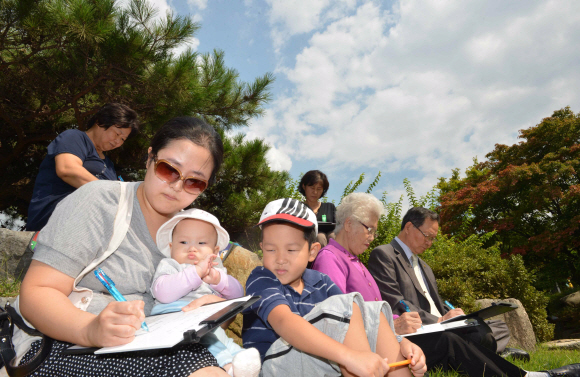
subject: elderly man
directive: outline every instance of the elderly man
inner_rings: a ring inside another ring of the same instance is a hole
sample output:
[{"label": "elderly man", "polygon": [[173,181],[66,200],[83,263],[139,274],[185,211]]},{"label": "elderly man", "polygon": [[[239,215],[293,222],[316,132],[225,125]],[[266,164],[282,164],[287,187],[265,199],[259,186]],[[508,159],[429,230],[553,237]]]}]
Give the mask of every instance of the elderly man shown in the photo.
[{"label": "elderly man", "polygon": [[[431,268],[418,256],[431,246],[436,237],[439,226],[439,215],[425,208],[417,207],[410,209],[403,218],[400,234],[389,244],[380,246],[372,251],[369,259],[368,268],[378,285],[383,299],[391,305],[394,314],[400,314],[409,312],[402,317],[404,324],[412,333],[423,323],[427,324],[436,323],[464,314],[460,308],[453,309],[445,305],[439,295],[435,278]],[[506,324],[501,321],[486,321],[475,327],[464,335],[470,340],[481,344],[492,351],[500,353],[504,351],[509,339],[509,331]],[[524,351],[509,348],[507,352],[516,357],[530,358]]]}]

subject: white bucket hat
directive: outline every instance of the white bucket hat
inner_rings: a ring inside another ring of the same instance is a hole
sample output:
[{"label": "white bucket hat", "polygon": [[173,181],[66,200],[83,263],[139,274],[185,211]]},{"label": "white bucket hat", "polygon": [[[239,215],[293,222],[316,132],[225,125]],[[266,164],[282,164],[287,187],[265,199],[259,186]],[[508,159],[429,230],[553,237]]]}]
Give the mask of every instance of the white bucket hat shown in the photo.
[{"label": "white bucket hat", "polygon": [[167,257],[171,257],[171,251],[169,244],[172,240],[173,231],[178,222],[184,219],[196,219],[204,221],[214,225],[217,233],[217,245],[220,251],[226,248],[229,243],[229,234],[220,224],[218,219],[208,212],[198,209],[190,209],[178,213],[160,227],[156,235],[157,245],[162,254],[163,254]]}]

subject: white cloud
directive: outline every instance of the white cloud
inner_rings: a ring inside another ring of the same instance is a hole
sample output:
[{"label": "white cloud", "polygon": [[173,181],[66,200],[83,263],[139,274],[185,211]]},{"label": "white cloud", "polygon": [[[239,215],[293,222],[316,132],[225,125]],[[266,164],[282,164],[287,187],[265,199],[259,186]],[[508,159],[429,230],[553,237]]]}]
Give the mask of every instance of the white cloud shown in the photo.
[{"label": "white cloud", "polygon": [[289,156],[283,152],[273,147],[266,152],[266,159],[267,157],[269,167],[275,171],[286,171],[290,170],[292,166],[292,162]]},{"label": "white cloud", "polygon": [[298,34],[308,33],[320,27],[326,21],[339,19],[355,6],[357,0],[266,0],[270,7],[269,21],[272,26],[272,36],[275,48],[278,49],[291,37]]},{"label": "white cloud", "polygon": [[315,161],[331,171],[376,167],[387,172],[416,171],[422,178],[416,184],[431,188],[439,176],[448,175],[453,167],[468,167],[476,155],[481,160],[498,143],[515,143],[518,129],[530,127],[559,108],[569,105],[577,112],[580,107],[580,73],[577,69],[580,52],[573,47],[580,38],[580,3],[575,1],[529,1],[525,2],[412,0],[397,2],[392,9],[384,9],[379,1],[363,1],[355,6],[340,6],[331,1],[309,1],[310,7],[302,7],[296,2],[270,0],[273,33],[284,37],[273,42],[275,47],[296,35],[311,32],[307,45],[296,55],[291,66],[281,66],[279,71],[294,85],[291,90],[271,103],[267,116],[256,121],[251,128],[252,136],[264,138],[294,161]]},{"label": "white cloud", "polygon": [[203,19],[202,15],[198,13],[196,13],[192,16],[191,17],[192,21],[198,23],[202,21]]},{"label": "white cloud", "polygon": [[191,6],[189,7],[194,7],[200,10],[202,10],[206,9],[207,5],[207,0],[187,0],[187,3]]}]

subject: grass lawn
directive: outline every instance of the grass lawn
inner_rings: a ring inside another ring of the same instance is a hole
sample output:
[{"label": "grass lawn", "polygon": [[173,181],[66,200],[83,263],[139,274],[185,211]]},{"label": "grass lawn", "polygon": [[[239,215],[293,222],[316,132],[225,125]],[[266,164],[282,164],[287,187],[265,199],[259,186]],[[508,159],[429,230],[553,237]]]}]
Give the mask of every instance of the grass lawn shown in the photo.
[{"label": "grass lawn", "polygon": [[21,281],[10,277],[4,277],[0,279],[0,297],[16,297],[19,293]]},{"label": "grass lawn", "polygon": [[[537,371],[557,368],[569,364],[576,363],[580,363],[580,350],[548,350],[545,346],[539,345],[534,353],[530,353],[531,358],[529,362],[524,362],[510,358],[508,358],[509,361],[523,369],[529,371]],[[435,371],[429,373],[430,377],[452,377],[465,376],[456,372],[451,372]]]}]

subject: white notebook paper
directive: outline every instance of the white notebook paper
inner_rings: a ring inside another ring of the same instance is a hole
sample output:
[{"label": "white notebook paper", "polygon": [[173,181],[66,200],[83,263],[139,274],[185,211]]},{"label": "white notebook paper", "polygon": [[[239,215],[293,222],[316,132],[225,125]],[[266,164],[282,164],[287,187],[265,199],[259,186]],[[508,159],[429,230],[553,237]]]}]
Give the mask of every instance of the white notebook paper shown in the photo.
[{"label": "white notebook paper", "polygon": [[[206,324],[200,325],[200,323],[219,311],[235,302],[246,302],[254,296],[246,296],[241,298],[224,301],[200,307],[192,311],[186,312],[181,311],[154,316],[146,317],[145,320],[149,328],[149,332],[142,329],[138,330],[135,335],[135,339],[130,343],[120,346],[106,347],[96,350],[94,354],[103,354],[167,348],[170,348],[184,340],[184,333],[191,330],[199,331],[206,327]],[[73,346],[66,350],[77,351],[87,349],[87,347]]]},{"label": "white notebook paper", "polygon": [[466,320],[459,321],[448,323],[439,323],[424,325],[420,328],[414,333],[400,335],[403,337],[408,337],[416,335],[424,334],[428,333],[441,332],[449,329],[463,327],[478,325],[472,321]]},{"label": "white notebook paper", "polygon": [[207,325],[200,325],[199,323],[234,302],[244,302],[249,300],[253,296],[246,296],[241,298],[217,303],[207,306],[203,306],[192,311],[186,312],[182,311],[155,316],[147,317],[145,321],[149,328],[150,332],[140,329],[136,333],[135,339],[130,343],[121,346],[105,347],[95,351],[95,354],[102,354],[166,348],[170,348],[177,344],[183,340],[183,335],[186,331],[193,330],[199,331]]}]

